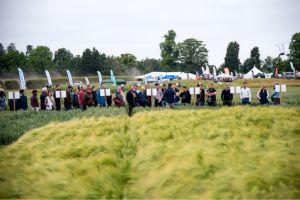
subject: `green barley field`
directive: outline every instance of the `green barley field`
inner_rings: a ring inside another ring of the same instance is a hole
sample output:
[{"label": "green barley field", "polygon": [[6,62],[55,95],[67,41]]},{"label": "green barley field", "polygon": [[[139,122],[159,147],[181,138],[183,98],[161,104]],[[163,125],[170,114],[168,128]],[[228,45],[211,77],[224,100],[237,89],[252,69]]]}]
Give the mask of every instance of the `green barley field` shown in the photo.
[{"label": "green barley field", "polygon": [[[166,199],[183,198],[245,198],[300,199],[300,108],[284,106],[253,107],[244,107],[238,106],[233,108],[221,107],[210,109],[178,108],[174,110],[162,109],[147,110],[138,109],[132,118],[127,117],[124,109],[91,109],[83,113],[67,112],[56,112],[34,113],[29,111],[13,113],[5,112],[4,116],[9,117],[15,122],[11,127],[20,126],[25,133],[16,141],[8,145],[0,145],[0,198],[114,198],[118,199],[141,198],[162,198]],[[4,117],[1,112],[1,134],[4,134],[2,130]],[[27,123],[36,124],[31,126]]]}]

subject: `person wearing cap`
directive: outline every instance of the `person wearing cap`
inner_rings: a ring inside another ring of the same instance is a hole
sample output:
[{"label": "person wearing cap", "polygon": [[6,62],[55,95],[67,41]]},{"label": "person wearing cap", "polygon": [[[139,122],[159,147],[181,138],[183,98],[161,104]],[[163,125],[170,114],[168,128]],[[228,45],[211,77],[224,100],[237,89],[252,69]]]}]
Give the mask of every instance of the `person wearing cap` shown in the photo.
[{"label": "person wearing cap", "polygon": [[232,105],[233,95],[232,93],[231,95],[230,88],[229,84],[227,84],[225,89],[223,89],[221,95],[221,99],[223,102],[223,106],[230,106]]},{"label": "person wearing cap", "polygon": [[274,105],[280,105],[280,91],[276,88],[279,88],[279,84],[277,81],[273,86],[273,92],[271,98],[272,102],[273,100]]},{"label": "person wearing cap", "polygon": [[1,111],[5,110],[6,106],[6,96],[4,91],[1,87],[0,89],[0,111]]},{"label": "person wearing cap", "polygon": [[179,96],[181,99],[181,103],[184,105],[189,105],[191,102],[191,95],[189,91],[186,86],[183,86],[183,90],[180,94]]},{"label": "person wearing cap", "polygon": [[60,92],[60,86],[58,83],[55,87],[54,96],[53,94],[55,101],[55,107],[57,111],[60,111],[61,109],[61,98],[60,97],[56,97],[56,92]]},{"label": "person wearing cap", "polygon": [[257,94],[257,98],[260,102],[261,105],[264,105],[269,104],[269,99],[268,101],[269,95],[269,93],[266,87],[267,86],[262,86],[260,90],[258,90]]},{"label": "person wearing cap", "polygon": [[42,92],[40,96],[40,104],[41,110],[46,110],[46,106],[45,102],[47,95],[47,87],[43,87],[42,90]]},{"label": "person wearing cap", "polygon": [[251,104],[251,92],[250,88],[247,87],[247,84],[248,83],[244,82],[240,92],[240,98],[242,102],[243,105]]},{"label": "person wearing cap", "polygon": [[67,90],[66,91],[66,97],[64,99],[64,106],[67,111],[71,109],[72,107],[72,102],[71,93],[73,89],[73,88],[72,86],[68,86]]},{"label": "person wearing cap", "polygon": [[203,84],[202,83],[198,83],[197,86],[198,87],[200,88],[200,94],[197,94],[196,97],[197,98],[196,103],[197,106],[204,106],[205,104],[205,91],[203,87]]},{"label": "person wearing cap", "polygon": [[126,100],[128,104],[128,114],[131,118],[133,110],[133,109],[136,105],[136,86],[135,85],[131,86],[131,89],[127,92],[126,96]]},{"label": "person wearing cap", "polygon": [[31,109],[39,111],[37,110],[41,109],[39,108],[39,104],[37,95],[37,91],[35,88],[32,92],[32,97],[31,95],[30,101]]},{"label": "person wearing cap", "polygon": [[209,84],[209,87],[206,92],[208,106],[216,106],[216,91],[213,86],[213,84]]}]

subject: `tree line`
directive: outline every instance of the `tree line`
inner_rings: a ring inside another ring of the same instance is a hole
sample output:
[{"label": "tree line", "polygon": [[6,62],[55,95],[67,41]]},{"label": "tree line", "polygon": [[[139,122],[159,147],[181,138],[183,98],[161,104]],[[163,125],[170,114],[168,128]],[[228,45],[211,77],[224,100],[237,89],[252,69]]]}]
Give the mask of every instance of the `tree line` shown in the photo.
[{"label": "tree line", "polygon": [[[0,42],[0,75],[4,75],[8,73],[16,73],[18,66],[28,72],[43,74],[45,69],[55,73],[65,73],[66,68],[70,70],[76,75],[95,75],[96,71],[101,71],[103,75],[108,75],[111,69],[118,75],[132,75],[135,70],[141,73],[145,73],[153,71],[177,71],[190,72],[201,71],[201,67],[207,67],[211,68],[216,66],[209,65],[208,58],[208,49],[203,41],[193,38],[188,38],[181,42],[176,43],[176,32],[173,30],[169,30],[164,39],[159,45],[161,53],[161,59],[149,58],[137,60],[136,56],[130,53],[124,53],[119,56],[109,55],[100,52],[94,47],[85,49],[81,55],[73,55],[71,51],[65,48],[59,48],[53,53],[48,46],[37,46],[27,45],[25,53],[16,49],[15,43],[11,43],[5,48]],[[266,72],[272,72],[276,66],[283,71],[291,71],[289,62],[293,62],[296,69],[300,70],[300,32],[293,35],[289,47],[290,52],[286,60],[279,57],[274,57],[268,56],[263,61],[260,57],[259,48],[255,47],[251,50],[249,58],[247,58],[242,64],[239,58],[239,50],[240,46],[237,41],[229,42],[223,64],[219,67],[217,67],[218,71],[222,71],[226,66],[231,71],[235,71],[243,73],[247,72],[255,66],[260,69]]]}]

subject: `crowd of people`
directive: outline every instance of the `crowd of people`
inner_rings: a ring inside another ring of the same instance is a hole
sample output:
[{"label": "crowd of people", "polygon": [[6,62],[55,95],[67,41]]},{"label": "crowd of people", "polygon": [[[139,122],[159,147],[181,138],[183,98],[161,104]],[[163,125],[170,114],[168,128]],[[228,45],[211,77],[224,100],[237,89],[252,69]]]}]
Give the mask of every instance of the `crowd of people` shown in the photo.
[{"label": "crowd of people", "polygon": [[[103,84],[99,90],[92,86],[89,85],[74,89],[71,85],[67,87],[64,98],[56,98],[57,92],[61,91],[60,85],[56,85],[54,89],[46,87],[42,88],[42,93],[38,96],[38,90],[33,90],[28,105],[27,97],[24,90],[20,89],[20,98],[14,100],[12,99],[6,100],[6,96],[4,90],[0,88],[0,110],[5,110],[8,102],[9,110],[26,110],[29,108],[35,110],[62,110],[79,109],[83,111],[90,107],[110,107],[113,103],[117,107],[124,107],[127,101],[128,107],[128,113],[131,117],[133,108],[138,106],[143,107],[152,107],[152,98],[154,98],[154,107],[168,107],[172,108],[178,105],[191,105],[192,96],[188,88],[174,83],[169,83],[168,85],[155,83],[156,94],[152,96],[147,94],[148,87],[143,85],[142,86],[132,85],[129,91],[125,95],[123,86],[118,86],[114,94],[115,95],[108,94],[104,95],[99,93],[102,88],[104,90],[107,88]],[[200,89],[195,96],[196,106],[216,106],[216,100],[217,92],[213,84],[209,84],[207,89],[205,90],[203,84],[199,83],[196,86]],[[269,104],[269,97],[273,102],[276,105],[280,104],[280,92],[275,90],[275,85],[280,85],[277,83],[274,84],[273,92],[271,96],[266,86],[262,86],[258,91],[256,96],[261,105]],[[240,92],[240,100],[243,105],[251,104],[251,89],[247,87],[247,83],[243,83]],[[224,106],[231,106],[233,103],[233,95],[230,90],[230,85],[227,84],[221,93],[221,99]],[[63,103],[64,108],[61,107]]]}]

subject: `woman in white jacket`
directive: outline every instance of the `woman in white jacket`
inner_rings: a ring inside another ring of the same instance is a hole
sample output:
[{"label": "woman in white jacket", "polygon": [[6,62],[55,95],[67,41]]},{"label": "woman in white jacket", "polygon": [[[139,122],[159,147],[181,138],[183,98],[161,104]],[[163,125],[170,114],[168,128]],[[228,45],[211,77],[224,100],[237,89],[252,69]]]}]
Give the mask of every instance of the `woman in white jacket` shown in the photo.
[{"label": "woman in white jacket", "polygon": [[243,87],[241,88],[240,97],[243,105],[246,105],[251,103],[251,92],[250,88],[248,88],[246,83],[243,83]]},{"label": "woman in white jacket", "polygon": [[52,93],[53,92],[49,90],[48,93],[48,94],[45,101],[47,111],[48,110],[55,110],[55,103],[54,98]]}]

